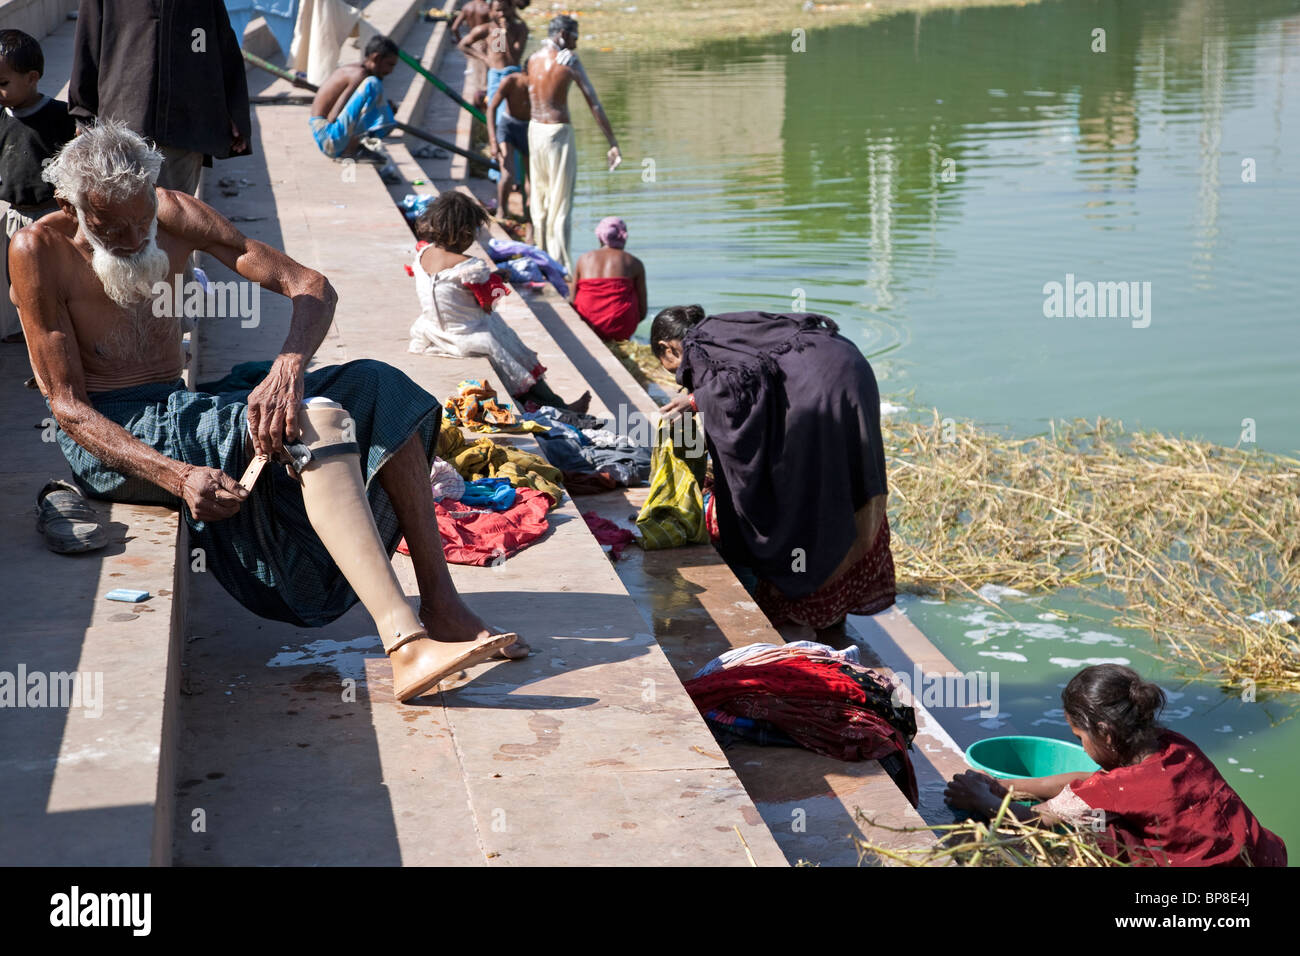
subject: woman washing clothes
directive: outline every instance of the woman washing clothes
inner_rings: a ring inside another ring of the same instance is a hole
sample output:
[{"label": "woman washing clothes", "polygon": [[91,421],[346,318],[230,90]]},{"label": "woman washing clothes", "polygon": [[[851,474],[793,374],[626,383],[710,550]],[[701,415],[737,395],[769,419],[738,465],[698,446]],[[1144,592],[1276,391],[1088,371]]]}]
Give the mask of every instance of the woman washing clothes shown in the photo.
[{"label": "woman washing clothes", "polygon": [[423,313],[410,328],[410,352],[457,357],[487,356],[508,393],[521,403],[528,402],[586,413],[591,397],[587,391],[575,402],[564,402],[543,380],[545,369],[504,320],[494,312],[496,301],[510,290],[482,259],[463,254],[475,240],[478,229],[488,221],[488,214],[474,199],[453,190],[441,194],[416,220],[416,236],[429,244],[418,251],[412,268]]},{"label": "woman washing clothes", "polygon": [[664,309],[653,320],[650,338],[655,355],[689,392],[660,409],[666,418],[698,410],[713,463],[714,484],[706,503],[706,524],[720,554],[744,576],[747,568],[756,576],[755,601],[774,624],[790,622],[815,628],[819,643],[842,643],[846,614],[874,614],[894,604],[895,580],[885,508],[887,492],[877,383],[870,365],[853,343],[838,334],[836,323],[822,315],[743,312],[707,316],[695,305]]},{"label": "woman washing clothes", "polygon": [[601,247],[581,255],[575,266],[572,302],[575,309],[603,340],[628,340],[647,313],[647,297],[644,266],[640,259],[624,250],[628,234],[625,222],[618,217],[605,217],[594,230]]},{"label": "woman washing clothes", "polygon": [[1265,829],[1208,758],[1191,740],[1156,723],[1157,716],[1167,699],[1159,685],[1143,681],[1133,669],[1113,663],[1086,667],[1072,678],[1061,695],[1068,726],[1101,770],[1001,782],[972,770],[953,777],[944,793],[948,804],[988,817],[995,815],[1009,788],[1014,798],[1027,797],[1045,801],[1032,808],[1012,802],[1008,808],[1021,820],[1050,827],[1064,822],[1097,833],[1101,850],[1134,865],[1187,866],[1286,866],[1285,842]]}]

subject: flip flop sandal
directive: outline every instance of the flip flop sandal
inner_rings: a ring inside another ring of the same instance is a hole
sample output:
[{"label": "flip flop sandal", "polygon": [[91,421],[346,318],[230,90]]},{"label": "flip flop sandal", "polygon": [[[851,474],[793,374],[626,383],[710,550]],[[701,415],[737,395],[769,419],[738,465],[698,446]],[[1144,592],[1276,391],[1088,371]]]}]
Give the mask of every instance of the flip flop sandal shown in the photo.
[{"label": "flip flop sandal", "polygon": [[48,549],[56,553],[67,554],[99,550],[109,542],[99,513],[86,499],[79,488],[70,482],[62,480],[52,480],[43,487],[38,495],[37,518],[37,531],[44,535]]}]

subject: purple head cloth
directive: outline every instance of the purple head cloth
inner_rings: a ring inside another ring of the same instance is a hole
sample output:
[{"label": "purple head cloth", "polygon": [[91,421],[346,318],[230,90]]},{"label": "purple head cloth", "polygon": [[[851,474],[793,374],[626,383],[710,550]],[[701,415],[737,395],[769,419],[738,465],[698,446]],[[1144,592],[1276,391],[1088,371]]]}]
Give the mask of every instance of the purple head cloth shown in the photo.
[{"label": "purple head cloth", "polygon": [[621,249],[625,246],[628,232],[626,224],[621,218],[611,216],[602,219],[595,229],[595,235],[602,244],[615,249]]}]

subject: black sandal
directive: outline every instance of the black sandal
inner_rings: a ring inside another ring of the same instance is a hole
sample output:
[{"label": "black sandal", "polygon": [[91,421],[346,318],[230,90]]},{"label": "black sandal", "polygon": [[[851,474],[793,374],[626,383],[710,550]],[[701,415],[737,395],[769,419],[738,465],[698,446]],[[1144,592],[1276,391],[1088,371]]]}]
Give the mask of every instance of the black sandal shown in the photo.
[{"label": "black sandal", "polygon": [[107,535],[100,515],[75,484],[62,480],[52,480],[43,487],[38,495],[37,518],[37,531],[44,535],[47,547],[56,553],[67,554],[98,550],[107,544]]}]

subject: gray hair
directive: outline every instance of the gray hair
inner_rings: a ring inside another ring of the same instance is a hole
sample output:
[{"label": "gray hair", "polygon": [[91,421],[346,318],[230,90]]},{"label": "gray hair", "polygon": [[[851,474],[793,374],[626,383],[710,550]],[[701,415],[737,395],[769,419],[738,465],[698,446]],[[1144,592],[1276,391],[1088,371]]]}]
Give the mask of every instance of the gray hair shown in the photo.
[{"label": "gray hair", "polygon": [[108,201],[116,201],[133,197],[156,183],[163,160],[163,155],[142,137],[120,122],[106,119],[84,130],[67,143],[45,166],[41,178],[55,186],[55,197],[66,201],[78,208],[84,208],[85,197],[89,193]]}]

